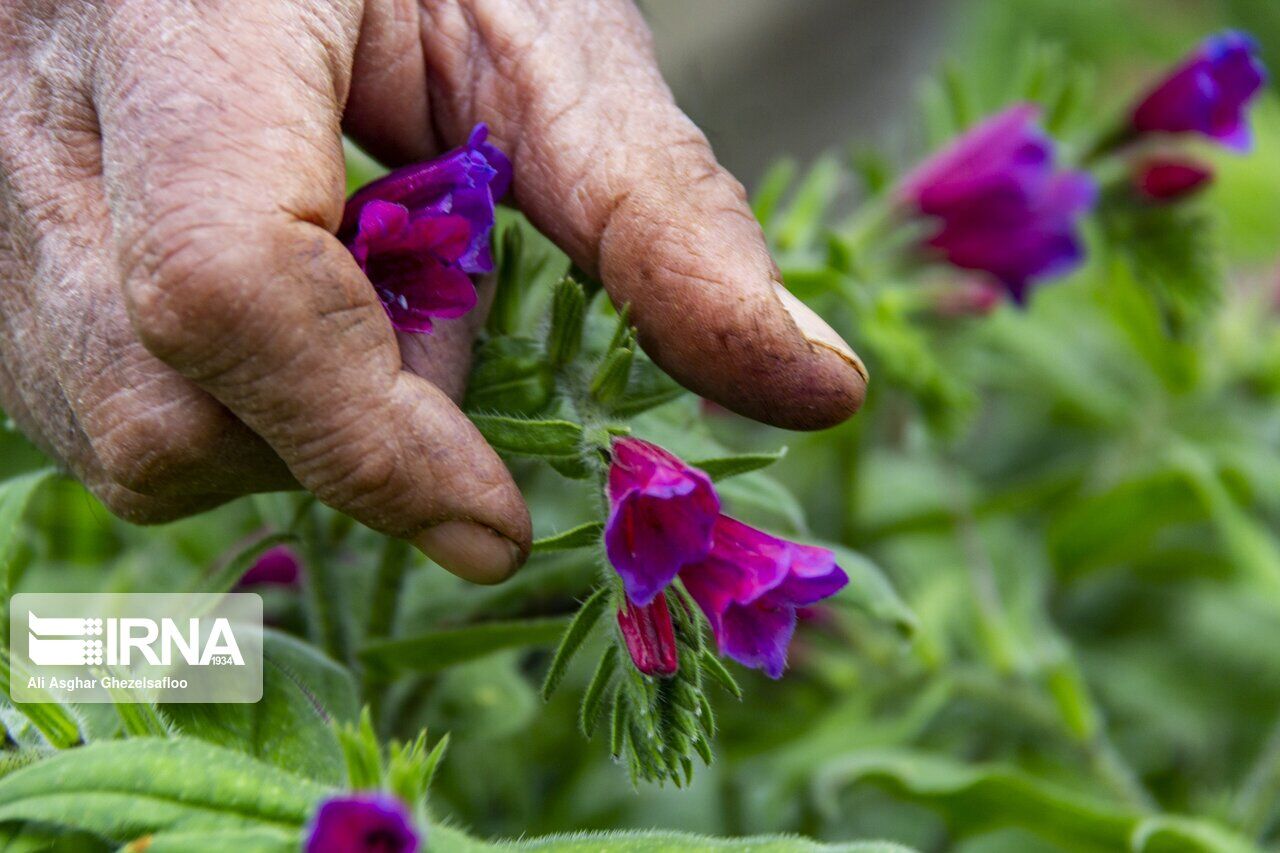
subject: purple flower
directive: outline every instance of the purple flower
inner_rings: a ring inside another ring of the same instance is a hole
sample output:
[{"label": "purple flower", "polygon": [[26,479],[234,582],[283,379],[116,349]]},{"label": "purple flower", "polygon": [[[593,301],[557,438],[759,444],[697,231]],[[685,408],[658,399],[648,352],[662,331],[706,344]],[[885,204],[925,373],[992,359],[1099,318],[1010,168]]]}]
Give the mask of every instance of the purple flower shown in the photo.
[{"label": "purple flower", "polygon": [[848,577],[836,563],[831,550],[785,541],[723,515],[715,522],[711,551],[703,561],[684,567],[680,573],[681,581],[708,618],[721,653],[746,666],[762,670],[772,678],[779,678],[785,668],[788,647],[797,622],[797,609],[833,595],[848,583]]},{"label": "purple flower", "polygon": [[1242,32],[1227,31],[1208,38],[1138,103],[1131,116],[1132,127],[1135,132],[1200,133],[1238,151],[1248,150],[1251,141],[1245,108],[1265,83],[1266,71],[1257,55],[1257,45],[1249,35]]},{"label": "purple flower", "polygon": [[647,675],[668,677],[675,674],[679,666],[677,649],[672,622],[665,595],[660,592],[648,606],[640,607],[628,600],[625,609],[617,612],[617,621],[633,663],[639,671]]},{"label": "purple flower", "polygon": [[647,606],[673,580],[682,566],[705,557],[710,547],[710,534],[721,504],[709,477],[656,445],[631,437],[613,441],[608,487],[610,506],[604,537],[608,557],[622,578],[627,597],[640,607]]},{"label": "purple flower", "polygon": [[849,582],[829,550],[779,539],[719,513],[720,501],[707,476],[658,446],[636,439],[615,440],[609,478],[610,513],[604,537],[609,558],[623,580],[629,603],[617,618],[634,663],[644,674],[672,674],[678,665],[674,635],[662,590],[678,576],[710,622],[721,653],[747,666],[763,670],[774,679],[781,676],[797,618],[797,609],[832,595]]},{"label": "purple flower", "polygon": [[1092,207],[1096,194],[1095,184],[1086,173],[1055,169],[1053,141],[1035,125],[1039,110],[1031,104],[1019,104],[982,122],[906,176],[899,192],[901,201],[911,213],[934,219],[936,226],[923,243],[956,267],[986,271],[1001,281],[1016,301],[1023,302],[1030,280],[1061,274],[1076,266],[1084,255],[1076,226],[1079,218]]},{"label": "purple flower", "polygon": [[239,581],[237,587],[242,588],[260,585],[296,586],[299,582],[301,574],[301,560],[293,549],[287,545],[277,545],[263,552]]},{"label": "purple flower", "polygon": [[323,804],[309,827],[304,853],[415,853],[419,848],[419,840],[406,810],[400,801],[385,794],[361,793],[330,799]]},{"label": "purple flower", "polygon": [[430,333],[433,317],[460,317],[473,307],[477,297],[469,275],[493,270],[490,240],[494,223],[494,203],[506,193],[511,181],[511,164],[497,148],[485,142],[488,130],[482,123],[474,129],[466,145],[430,161],[396,170],[356,191],[347,202],[338,234],[373,284],[394,326],[403,332]]}]

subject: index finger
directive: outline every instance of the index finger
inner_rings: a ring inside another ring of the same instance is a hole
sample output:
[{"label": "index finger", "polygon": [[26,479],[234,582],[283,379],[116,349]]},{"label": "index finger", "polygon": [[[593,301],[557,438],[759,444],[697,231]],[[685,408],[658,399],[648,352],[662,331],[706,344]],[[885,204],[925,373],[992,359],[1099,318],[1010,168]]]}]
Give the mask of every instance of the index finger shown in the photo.
[{"label": "index finger", "polygon": [[[489,121],[494,141],[512,154],[515,198],[524,212],[583,268],[598,275],[616,303],[630,303],[642,345],[658,364],[689,388],[753,418],[785,427],[809,429],[831,426],[854,414],[865,398],[867,373],[858,356],[824,321],[786,291],[741,185],[717,163],[705,137],[676,106],[656,67],[645,27],[633,5],[623,0],[588,0],[551,7],[503,0],[469,0],[465,2],[423,4],[426,67],[435,110],[444,117],[446,136],[460,136],[473,121]],[[473,54],[477,43],[485,53],[481,62]]]}]

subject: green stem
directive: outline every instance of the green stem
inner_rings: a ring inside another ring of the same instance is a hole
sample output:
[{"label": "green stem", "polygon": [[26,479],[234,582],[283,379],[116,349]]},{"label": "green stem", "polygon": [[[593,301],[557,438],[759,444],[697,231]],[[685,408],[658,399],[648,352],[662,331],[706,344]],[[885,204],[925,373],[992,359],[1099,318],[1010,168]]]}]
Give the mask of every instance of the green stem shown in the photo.
[{"label": "green stem", "polygon": [[1280,792],[1280,716],[1278,716],[1258,757],[1246,776],[1239,792],[1235,798],[1232,809],[1233,821],[1243,830],[1255,836],[1260,835],[1266,828],[1275,810],[1277,796]]},{"label": "green stem", "polygon": [[409,565],[410,547],[406,541],[392,537],[386,537],[374,581],[369,618],[365,635],[365,640],[373,640],[390,636],[403,584]]},{"label": "green stem", "polygon": [[[369,615],[364,636],[365,643],[391,636],[398,604],[409,565],[410,547],[404,540],[388,536],[384,541],[375,577]],[[361,692],[370,709],[374,719],[378,719],[387,685],[386,681],[375,679],[367,669],[361,673]]]},{"label": "green stem", "polygon": [[305,580],[306,605],[311,637],[334,660],[349,666],[354,663],[346,605],[346,597],[338,574],[330,559],[333,546],[314,511],[305,517],[302,525],[305,532],[303,539],[307,570]]}]

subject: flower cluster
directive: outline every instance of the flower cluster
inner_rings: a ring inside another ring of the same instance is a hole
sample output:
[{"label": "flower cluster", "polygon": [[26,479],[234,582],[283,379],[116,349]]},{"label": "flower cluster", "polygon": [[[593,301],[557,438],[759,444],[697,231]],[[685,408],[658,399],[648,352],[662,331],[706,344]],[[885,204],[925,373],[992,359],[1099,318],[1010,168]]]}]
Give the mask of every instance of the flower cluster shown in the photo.
[{"label": "flower cluster", "polygon": [[[1078,224],[1094,205],[1098,194],[1095,180],[1086,172],[1057,167],[1053,139],[1037,126],[1038,107],[1018,103],[969,130],[909,174],[899,186],[896,202],[906,215],[930,223],[920,247],[956,267],[984,272],[1001,282],[1015,302],[1024,302],[1030,283],[1073,270],[1085,257]],[[1250,138],[1246,109],[1267,79],[1253,40],[1244,33],[1228,32],[1209,37],[1130,109],[1122,123],[1092,153],[1097,156],[1117,153],[1127,146],[1169,134],[1197,133],[1236,151],[1248,150]],[[1131,184],[1146,202],[1165,203],[1188,197],[1212,180],[1211,168],[1181,154],[1135,157],[1130,164]]]},{"label": "flower cluster", "polygon": [[408,333],[431,333],[434,319],[461,317],[475,306],[477,296],[470,275],[489,272],[494,268],[490,245],[494,221],[494,205],[508,190],[512,175],[509,160],[495,147],[486,143],[487,129],[482,123],[473,130],[466,145],[433,160],[399,169],[355,192],[347,202],[338,234],[373,284],[394,327]]},{"label": "flower cluster", "polygon": [[936,221],[936,227],[925,239],[925,244],[955,266],[988,272],[1004,284],[1015,301],[1022,302],[1032,279],[1060,274],[1076,266],[1084,257],[1077,222],[1093,205],[1097,190],[1092,178],[1083,172],[1057,169],[1053,140],[1035,125],[1040,110],[1032,104],[1018,104],[981,123],[905,177],[899,191],[903,203],[918,214]]},{"label": "flower cluster", "polygon": [[330,799],[323,803],[307,831],[305,853],[416,853],[419,849],[419,840],[406,809],[398,799],[386,794],[358,793]]},{"label": "flower cluster", "polygon": [[675,644],[663,592],[677,577],[706,616],[722,654],[778,679],[785,668],[788,648],[797,620],[797,608],[833,595],[849,582],[831,551],[779,539],[720,513],[720,500],[708,476],[662,448],[639,439],[625,438],[613,442],[608,487],[610,509],[605,531],[606,552],[622,581],[629,605],[618,617],[635,665],[649,674],[669,674],[676,669]]}]

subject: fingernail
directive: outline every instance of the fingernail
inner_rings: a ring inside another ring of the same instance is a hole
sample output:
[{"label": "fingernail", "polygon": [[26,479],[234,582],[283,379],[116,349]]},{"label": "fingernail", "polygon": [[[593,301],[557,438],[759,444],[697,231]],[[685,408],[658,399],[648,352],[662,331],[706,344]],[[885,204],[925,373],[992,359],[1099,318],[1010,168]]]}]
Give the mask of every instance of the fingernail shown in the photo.
[{"label": "fingernail", "polygon": [[524,554],[513,541],[485,525],[463,520],[456,520],[442,523],[419,533],[412,542],[431,559],[452,573],[472,582],[482,584],[497,584],[509,578],[523,562]]},{"label": "fingernail", "polygon": [[774,283],[775,294],[809,343],[834,351],[856,369],[865,382],[869,381],[868,371],[860,358],[843,338],[815,312],[780,284]]}]

